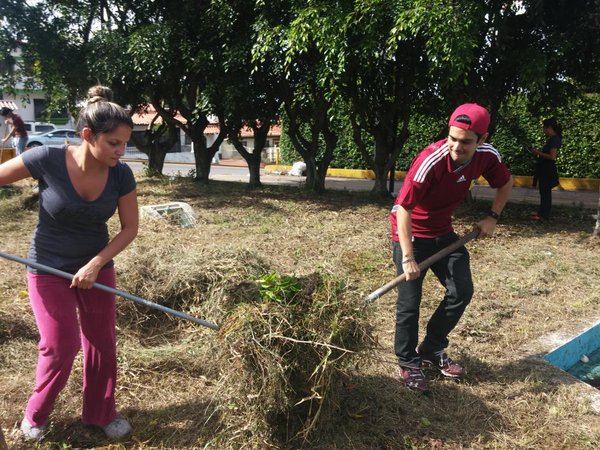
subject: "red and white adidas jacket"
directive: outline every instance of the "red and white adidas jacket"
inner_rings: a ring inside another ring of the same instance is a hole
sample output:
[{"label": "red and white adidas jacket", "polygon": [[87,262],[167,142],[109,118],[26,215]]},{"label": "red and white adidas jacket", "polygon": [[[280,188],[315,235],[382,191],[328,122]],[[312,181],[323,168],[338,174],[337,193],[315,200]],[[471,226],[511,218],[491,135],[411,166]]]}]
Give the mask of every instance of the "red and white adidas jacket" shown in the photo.
[{"label": "red and white adidas jacket", "polygon": [[393,240],[398,241],[397,230],[396,211],[399,205],[412,212],[412,236],[430,238],[443,235],[452,231],[452,215],[456,207],[465,197],[474,181],[483,176],[492,188],[502,187],[510,179],[510,173],[502,161],[499,153],[492,145],[485,143],[478,146],[474,155],[470,162],[458,168],[453,168],[446,138],[428,146],[414,158],[393,207],[390,217]]}]

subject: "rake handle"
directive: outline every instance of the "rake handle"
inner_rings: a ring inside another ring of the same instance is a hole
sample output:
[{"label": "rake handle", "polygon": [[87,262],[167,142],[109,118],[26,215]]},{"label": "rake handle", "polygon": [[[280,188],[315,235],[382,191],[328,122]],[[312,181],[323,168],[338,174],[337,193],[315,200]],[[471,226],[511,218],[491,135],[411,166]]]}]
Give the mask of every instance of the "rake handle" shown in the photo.
[{"label": "rake handle", "polygon": [[[215,330],[219,330],[219,326],[210,322],[202,320],[181,312],[156,303],[151,302],[145,299],[113,288],[99,283],[94,282],[93,287],[122,297],[144,305],[195,323]],[[74,275],[24,258],[0,252],[0,257],[20,263],[66,279],[72,281]]]},{"label": "rake handle", "polygon": [[[476,228],[459,239],[423,261],[419,265],[419,269],[422,271],[428,268],[452,252],[461,247],[478,236],[480,234],[480,230]],[[406,280],[406,275],[403,273],[383,286],[377,289],[368,295],[365,302],[369,303],[377,299],[397,286]]]}]

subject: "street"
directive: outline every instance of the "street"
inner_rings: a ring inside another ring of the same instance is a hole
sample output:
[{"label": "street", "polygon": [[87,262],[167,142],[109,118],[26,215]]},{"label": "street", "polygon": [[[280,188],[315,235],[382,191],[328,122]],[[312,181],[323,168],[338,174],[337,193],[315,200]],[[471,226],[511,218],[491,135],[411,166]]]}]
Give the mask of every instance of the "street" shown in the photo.
[{"label": "street", "polygon": [[[578,206],[594,209],[598,208],[598,192],[588,191],[553,190],[553,203],[557,205]],[[211,168],[210,179],[224,181],[247,183],[249,178],[248,168],[244,166],[234,166],[213,164]],[[359,191],[371,191],[374,181],[369,179],[331,177],[327,177],[325,184],[326,189],[336,190]],[[300,186],[304,184],[305,177],[272,174],[261,170],[261,182],[266,185],[285,185]],[[539,195],[537,189],[525,187],[514,187],[509,203],[516,203],[539,204]],[[163,174],[186,176],[194,169],[194,165],[189,163],[179,163],[165,162]],[[474,185],[472,189],[474,199],[493,199],[495,191],[487,186]],[[143,171],[144,166],[143,162],[124,160],[135,171]],[[402,187],[402,181],[395,181],[396,193]]]}]

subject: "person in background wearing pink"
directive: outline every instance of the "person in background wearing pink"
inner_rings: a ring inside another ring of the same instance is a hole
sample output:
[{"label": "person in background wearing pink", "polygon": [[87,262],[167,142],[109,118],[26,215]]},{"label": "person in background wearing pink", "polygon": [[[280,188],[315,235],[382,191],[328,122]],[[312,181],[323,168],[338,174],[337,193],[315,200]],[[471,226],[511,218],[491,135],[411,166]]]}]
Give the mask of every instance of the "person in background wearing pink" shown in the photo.
[{"label": "person in background wearing pink", "polygon": [[9,138],[13,137],[13,144],[16,150],[16,154],[19,155],[25,151],[28,138],[27,129],[26,131],[25,125],[21,117],[8,107],[4,107],[0,109],[0,116],[7,118],[7,123],[11,128],[7,135],[3,138],[2,143],[4,144]]},{"label": "person in background wearing pink", "polygon": [[[39,220],[29,248],[28,259],[75,275],[71,281],[31,268],[27,275],[30,300],[40,335],[34,391],[27,404],[21,430],[25,439],[39,441],[47,434],[49,418],[57,397],[68,381],[76,354],[83,348],[83,386],[82,423],[101,427],[109,439],[121,439],[132,431],[130,424],[117,413],[115,402],[117,367],[116,344],[116,295],[92,288],[95,281],[115,288],[116,280],[113,258],[133,241],[138,231],[138,211],[135,179],[130,168],[120,161],[132,132],[133,124],[128,112],[111,101],[112,92],[104,86],[94,86],[89,91],[87,104],[80,113],[77,127],[83,140],[80,145],[43,146],[34,148],[0,165],[0,185],[31,177],[39,181]],[[106,222],[118,211],[121,228],[110,240]]]}]

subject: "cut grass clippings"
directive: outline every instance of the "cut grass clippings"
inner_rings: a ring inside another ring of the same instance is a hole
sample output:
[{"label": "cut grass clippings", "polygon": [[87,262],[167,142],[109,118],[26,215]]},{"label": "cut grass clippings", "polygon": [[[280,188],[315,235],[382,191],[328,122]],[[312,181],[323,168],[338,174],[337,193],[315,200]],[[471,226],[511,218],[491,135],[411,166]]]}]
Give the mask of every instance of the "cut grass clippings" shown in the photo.
[{"label": "cut grass clippings", "polygon": [[[553,222],[531,224],[527,219],[532,206],[509,204],[493,238],[469,243],[476,294],[452,336],[449,352],[466,366],[468,373],[462,383],[447,381],[430,372],[433,397],[423,397],[404,390],[395,379],[397,365],[393,352],[395,293],[389,293],[364,309],[363,297],[394,277],[389,238],[389,202],[374,202],[366,193],[330,192],[320,196],[290,187],[269,187],[255,192],[238,183],[213,182],[202,187],[185,178],[154,180],[139,178],[138,190],[140,206],[181,200],[192,205],[199,223],[189,230],[160,221],[141,221],[139,237],[116,260],[119,289],[221,325],[217,332],[119,298],[118,304],[119,380],[117,398],[121,413],[133,423],[134,435],[123,443],[109,445],[98,431],[79,425],[82,362],[77,360],[70,381],[57,402],[48,439],[38,448],[219,449],[257,448],[366,449],[462,449],[469,448],[586,449],[600,446],[600,422],[588,399],[593,388],[574,381],[539,358],[556,345],[545,336],[571,336],[598,321],[600,301],[600,243],[592,238],[592,211],[577,207],[555,207]],[[0,292],[0,423],[12,448],[28,448],[18,438],[18,425],[33,384],[36,356],[37,330],[28,304],[24,267],[3,260]],[[0,249],[24,257],[37,217],[37,206],[28,180],[0,191]],[[460,235],[467,233],[489,207],[487,202],[462,205],[454,220]],[[444,293],[431,273],[425,281],[420,330]]]}]

